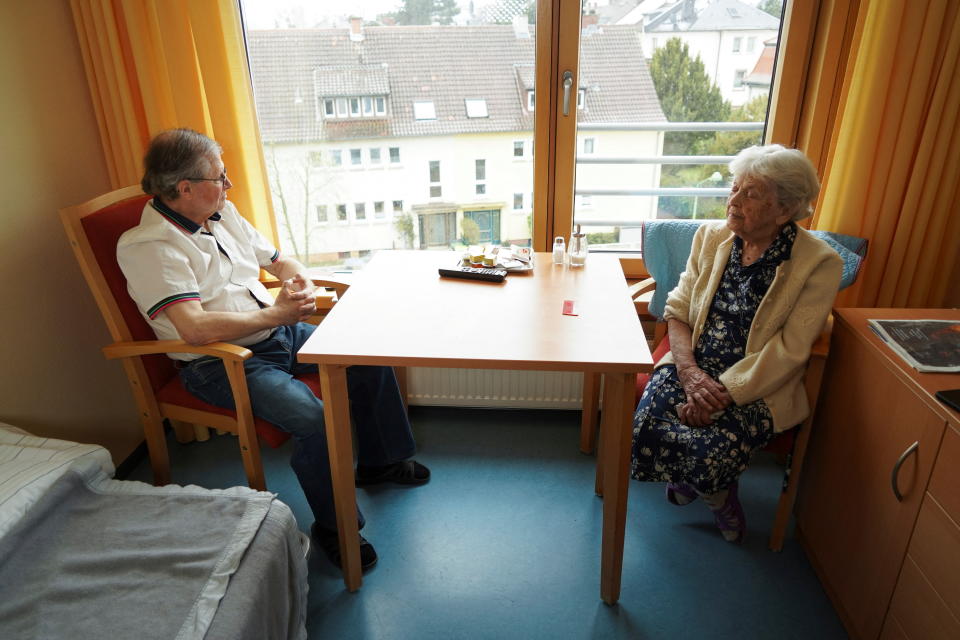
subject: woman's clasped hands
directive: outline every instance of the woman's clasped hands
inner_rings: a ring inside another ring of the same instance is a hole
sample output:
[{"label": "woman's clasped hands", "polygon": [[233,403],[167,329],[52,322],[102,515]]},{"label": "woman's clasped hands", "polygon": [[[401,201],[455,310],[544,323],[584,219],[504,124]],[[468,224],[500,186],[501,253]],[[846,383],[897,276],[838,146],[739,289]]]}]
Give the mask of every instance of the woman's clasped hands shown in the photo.
[{"label": "woman's clasped hands", "polygon": [[733,399],[724,386],[695,364],[684,368],[678,368],[678,376],[688,402],[677,405],[677,414],[683,424],[693,427],[703,427],[711,424],[714,420],[713,416],[721,412],[728,406],[733,403]]}]

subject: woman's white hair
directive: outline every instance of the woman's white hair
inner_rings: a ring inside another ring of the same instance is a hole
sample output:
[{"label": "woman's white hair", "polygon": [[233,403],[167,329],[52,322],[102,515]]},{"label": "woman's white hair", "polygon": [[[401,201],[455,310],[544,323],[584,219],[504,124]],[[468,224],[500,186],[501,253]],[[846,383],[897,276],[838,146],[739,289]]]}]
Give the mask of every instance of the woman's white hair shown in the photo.
[{"label": "woman's white hair", "polygon": [[812,203],[818,195],[820,187],[816,172],[810,160],[799,150],[786,148],[778,143],[764,146],[753,146],[743,149],[728,165],[735,181],[748,176],[763,180],[776,187],[778,202],[792,215],[791,219],[795,221],[805,218],[813,213]]}]

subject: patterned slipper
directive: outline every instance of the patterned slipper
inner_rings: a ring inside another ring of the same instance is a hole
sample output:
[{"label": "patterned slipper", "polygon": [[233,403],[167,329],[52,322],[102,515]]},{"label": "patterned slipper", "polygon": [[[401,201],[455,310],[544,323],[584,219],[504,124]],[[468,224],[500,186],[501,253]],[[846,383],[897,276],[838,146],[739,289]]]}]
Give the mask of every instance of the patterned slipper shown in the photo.
[{"label": "patterned slipper", "polygon": [[430,471],[427,467],[413,460],[406,460],[385,466],[371,467],[358,466],[356,472],[356,486],[366,486],[390,482],[402,485],[422,485],[429,481]]},{"label": "patterned slipper", "polygon": [[698,496],[694,489],[684,483],[667,483],[665,492],[667,501],[676,506],[684,506],[694,501]]},{"label": "patterned slipper", "polygon": [[741,544],[745,536],[746,528],[745,514],[738,498],[738,483],[734,483],[728,487],[728,493],[724,504],[717,509],[711,508],[718,528],[726,541],[736,544]]}]

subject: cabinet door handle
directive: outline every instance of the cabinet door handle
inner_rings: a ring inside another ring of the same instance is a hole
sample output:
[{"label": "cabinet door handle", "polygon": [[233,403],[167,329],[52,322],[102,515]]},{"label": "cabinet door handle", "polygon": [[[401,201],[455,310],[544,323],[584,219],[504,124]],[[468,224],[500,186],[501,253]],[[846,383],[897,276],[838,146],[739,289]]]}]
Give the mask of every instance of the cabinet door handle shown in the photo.
[{"label": "cabinet door handle", "polygon": [[909,456],[917,451],[920,443],[916,441],[906,449],[899,457],[892,470],[891,481],[892,490],[895,496],[898,501],[903,501],[903,496],[900,491],[898,485],[898,477],[901,466]]}]

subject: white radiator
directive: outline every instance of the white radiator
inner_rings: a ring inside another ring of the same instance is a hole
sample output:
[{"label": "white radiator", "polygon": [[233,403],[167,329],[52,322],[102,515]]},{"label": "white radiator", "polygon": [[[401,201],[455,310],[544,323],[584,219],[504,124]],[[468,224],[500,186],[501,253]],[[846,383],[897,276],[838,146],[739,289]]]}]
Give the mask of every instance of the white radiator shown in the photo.
[{"label": "white radiator", "polygon": [[408,371],[408,403],[413,405],[522,408],[561,409],[580,409],[582,398],[582,373],[475,369],[439,369],[410,367]]}]

